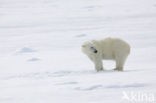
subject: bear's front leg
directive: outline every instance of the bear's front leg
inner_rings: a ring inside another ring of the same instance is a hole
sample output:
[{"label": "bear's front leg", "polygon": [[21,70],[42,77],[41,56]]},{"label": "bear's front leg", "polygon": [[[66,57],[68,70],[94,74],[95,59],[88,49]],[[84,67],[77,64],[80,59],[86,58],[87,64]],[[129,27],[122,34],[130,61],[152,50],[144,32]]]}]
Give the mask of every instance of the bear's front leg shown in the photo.
[{"label": "bear's front leg", "polygon": [[103,65],[102,60],[96,60],[98,61],[94,61],[96,71],[97,70],[98,71],[102,71],[103,69]]}]

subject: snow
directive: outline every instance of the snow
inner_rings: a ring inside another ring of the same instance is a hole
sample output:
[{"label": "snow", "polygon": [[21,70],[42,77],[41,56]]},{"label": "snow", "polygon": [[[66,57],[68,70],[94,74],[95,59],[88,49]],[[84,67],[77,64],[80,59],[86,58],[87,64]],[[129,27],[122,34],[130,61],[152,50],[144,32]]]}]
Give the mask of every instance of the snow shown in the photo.
[{"label": "snow", "polygon": [[[151,102],[152,103],[156,102],[156,64],[155,66],[156,54],[156,1],[154,0],[1,0],[0,3],[0,69],[0,103],[123,103],[134,102],[122,98],[124,92],[135,92],[152,93],[155,97],[155,101]],[[96,72],[92,63],[81,51],[81,44],[85,41],[95,39],[101,39],[107,37],[118,37],[123,39],[131,45],[131,53],[125,65],[125,71],[121,72],[113,71],[115,63],[111,61],[104,61],[104,66],[106,70],[102,72]],[[144,103],[147,101],[142,101],[139,103]]]}]

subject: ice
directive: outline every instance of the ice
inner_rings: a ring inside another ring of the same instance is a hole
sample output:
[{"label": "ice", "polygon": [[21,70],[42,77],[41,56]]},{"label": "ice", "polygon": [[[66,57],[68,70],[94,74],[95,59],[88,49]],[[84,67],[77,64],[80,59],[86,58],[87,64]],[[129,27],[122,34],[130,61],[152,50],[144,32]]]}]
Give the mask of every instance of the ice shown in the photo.
[{"label": "ice", "polygon": [[[128,100],[122,100],[123,92],[136,92],[150,93],[155,95],[155,101],[156,99],[156,74],[156,67],[155,63],[156,57],[156,1],[154,0],[78,0],[0,0],[0,77],[0,103],[128,103]],[[115,65],[113,61],[104,61],[105,71],[100,72],[96,72],[93,64],[81,51],[81,47],[82,43],[89,40],[106,38],[104,37],[116,37],[126,40],[131,46],[131,53],[127,61],[123,72],[114,71],[113,69]]]}]

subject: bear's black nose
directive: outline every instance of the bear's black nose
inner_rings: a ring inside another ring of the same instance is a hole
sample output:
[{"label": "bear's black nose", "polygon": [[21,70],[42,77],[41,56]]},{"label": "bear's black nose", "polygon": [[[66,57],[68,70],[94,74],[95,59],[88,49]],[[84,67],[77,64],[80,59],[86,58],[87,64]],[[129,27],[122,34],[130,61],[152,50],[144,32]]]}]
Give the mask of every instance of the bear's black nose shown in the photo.
[{"label": "bear's black nose", "polygon": [[97,53],[99,51],[95,50],[94,53]]}]

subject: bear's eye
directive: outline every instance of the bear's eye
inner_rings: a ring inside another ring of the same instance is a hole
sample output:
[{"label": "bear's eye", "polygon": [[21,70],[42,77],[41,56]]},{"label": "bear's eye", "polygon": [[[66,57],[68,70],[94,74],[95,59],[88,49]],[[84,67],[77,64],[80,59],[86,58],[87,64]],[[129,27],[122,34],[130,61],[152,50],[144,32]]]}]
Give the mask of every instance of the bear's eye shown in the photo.
[{"label": "bear's eye", "polygon": [[94,49],[94,47],[91,47],[91,49]]}]

